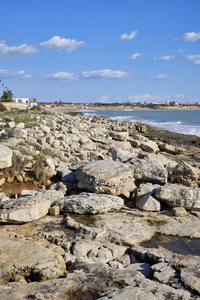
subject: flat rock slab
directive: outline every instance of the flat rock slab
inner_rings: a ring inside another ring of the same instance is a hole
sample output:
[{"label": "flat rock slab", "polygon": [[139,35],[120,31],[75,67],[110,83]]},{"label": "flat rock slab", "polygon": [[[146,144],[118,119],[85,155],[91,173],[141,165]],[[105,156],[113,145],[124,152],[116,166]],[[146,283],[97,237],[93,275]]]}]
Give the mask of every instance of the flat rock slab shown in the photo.
[{"label": "flat rock slab", "polygon": [[44,280],[57,278],[59,276],[63,275],[65,269],[65,265],[63,257],[31,241],[26,241],[22,239],[11,240],[6,236],[0,235],[0,250],[1,254],[0,275],[0,285],[7,283],[11,279],[13,279],[17,274],[27,279],[31,276],[35,276],[38,277],[38,280]]},{"label": "flat rock slab", "polygon": [[116,196],[103,194],[85,193],[80,193],[82,194],[69,196],[58,200],[53,203],[59,206],[62,212],[71,212],[81,214],[94,214],[105,213],[111,211],[120,209],[124,204],[124,200],[120,197]]},{"label": "flat rock slab", "polygon": [[0,202],[0,222],[7,223],[24,223],[33,221],[38,219],[46,215],[53,202],[63,197],[63,193],[60,191],[48,190],[50,191],[40,192],[33,196],[22,197],[17,199],[10,199],[6,201]]},{"label": "flat rock slab", "polygon": [[132,172],[128,166],[120,162],[109,160],[105,160],[103,161],[99,161],[92,163],[86,165],[78,169],[75,173],[75,175],[78,181],[78,188],[93,192],[105,194],[118,195],[124,195],[129,198],[129,193],[133,191],[136,187],[135,188],[134,180]]},{"label": "flat rock slab", "polygon": [[183,185],[179,184],[166,184],[156,190],[156,197],[165,202],[169,205],[173,207],[183,207],[189,210],[200,210],[200,190],[199,188],[187,187]]},{"label": "flat rock slab", "polygon": [[0,145],[0,169],[2,169],[7,168],[12,166],[12,157],[13,151],[7,147],[6,147],[2,145]]}]

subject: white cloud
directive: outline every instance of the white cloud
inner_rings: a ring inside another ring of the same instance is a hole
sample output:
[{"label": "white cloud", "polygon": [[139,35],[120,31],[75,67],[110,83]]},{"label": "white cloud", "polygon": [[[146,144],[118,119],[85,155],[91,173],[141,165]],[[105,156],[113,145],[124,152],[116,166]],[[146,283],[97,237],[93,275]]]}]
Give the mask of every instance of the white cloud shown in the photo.
[{"label": "white cloud", "polygon": [[158,57],[159,58],[153,57],[154,61],[158,62],[161,61],[165,61],[170,60],[175,58],[174,54],[173,56],[169,55],[164,55],[166,56]]},{"label": "white cloud", "polygon": [[0,41],[0,56],[11,57],[21,56],[33,54],[38,52],[37,47],[25,44],[23,44],[19,46],[15,46],[9,47],[11,46],[6,45],[4,40]]},{"label": "white cloud", "polygon": [[83,41],[78,41],[74,39],[67,39],[60,36],[54,36],[49,40],[42,43],[40,43],[40,47],[44,48],[48,50],[57,51],[63,50],[67,53],[69,53],[76,49],[77,48],[82,46],[86,43]]},{"label": "white cloud", "polygon": [[125,79],[129,77],[129,73],[120,71],[114,71],[110,69],[101,69],[103,70],[87,71],[82,72],[82,76],[85,78],[108,78],[115,79],[113,78],[121,79]]},{"label": "white cloud", "polygon": [[73,73],[61,72],[56,72],[58,73],[54,73],[47,75],[45,75],[45,78],[58,80],[59,81],[66,81],[77,80],[78,78],[78,76],[77,75]]},{"label": "white cloud", "polygon": [[177,50],[177,52],[182,53],[184,53],[184,50],[181,48]]},{"label": "white cloud", "polygon": [[196,64],[200,64],[200,54],[198,55],[187,55],[186,58],[187,60],[191,61]]},{"label": "white cloud", "polygon": [[137,36],[137,32],[139,31],[136,30],[134,31],[130,34],[125,33],[120,36],[120,40],[128,39],[129,40],[135,38]]},{"label": "white cloud", "polygon": [[106,103],[108,101],[109,97],[105,95],[101,97],[98,101],[98,102],[102,103]]},{"label": "white cloud", "polygon": [[0,77],[3,78],[18,78],[16,77],[24,79],[25,78],[30,78],[31,76],[32,75],[27,75],[26,76],[25,71],[22,70],[17,72],[16,71],[4,70],[1,69],[0,72]]},{"label": "white cloud", "polygon": [[190,33],[185,33],[185,35],[181,38],[175,38],[175,40],[179,40],[193,42],[198,41],[196,40],[200,39],[200,32],[198,33],[192,32],[188,32]]},{"label": "white cloud", "polygon": [[139,53],[135,53],[134,55],[133,53],[131,57],[128,57],[129,60],[133,60],[143,55]]},{"label": "white cloud", "polygon": [[176,94],[175,93],[174,98],[177,98],[181,100],[182,98],[182,100],[185,99],[186,96],[181,94]]},{"label": "white cloud", "polygon": [[163,79],[161,80],[166,79],[170,78],[170,75],[164,74],[160,74],[162,75],[149,76],[148,79]]}]

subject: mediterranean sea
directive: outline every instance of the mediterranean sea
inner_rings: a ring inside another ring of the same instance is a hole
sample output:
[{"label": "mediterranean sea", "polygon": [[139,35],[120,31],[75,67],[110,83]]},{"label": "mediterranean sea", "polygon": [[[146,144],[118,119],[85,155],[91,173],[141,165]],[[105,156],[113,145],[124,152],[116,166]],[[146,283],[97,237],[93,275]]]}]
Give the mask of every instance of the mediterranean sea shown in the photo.
[{"label": "mediterranean sea", "polygon": [[125,110],[127,109],[119,110],[111,110],[108,109],[104,110],[82,110],[84,113],[92,115],[98,115],[108,117],[114,120],[118,119],[123,121],[136,122],[140,122],[148,124],[153,127],[165,130],[170,132],[174,132],[184,134],[200,136],[200,110],[151,110]]}]

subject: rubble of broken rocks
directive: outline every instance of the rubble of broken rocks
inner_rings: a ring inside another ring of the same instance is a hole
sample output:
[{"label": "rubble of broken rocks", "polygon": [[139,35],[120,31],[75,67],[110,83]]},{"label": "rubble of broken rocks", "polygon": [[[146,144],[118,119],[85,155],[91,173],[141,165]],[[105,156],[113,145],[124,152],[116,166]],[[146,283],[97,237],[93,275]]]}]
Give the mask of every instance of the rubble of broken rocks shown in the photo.
[{"label": "rubble of broken rocks", "polygon": [[[0,298],[5,300],[22,299],[105,299],[200,299],[200,166],[200,161],[194,158],[194,153],[197,158],[200,151],[199,145],[169,144],[160,136],[156,139],[147,138],[147,125],[119,121],[106,118],[75,113],[51,111],[47,113],[28,112],[33,121],[26,125],[22,122],[17,124],[11,119],[7,121],[0,119],[0,189],[4,187],[5,183],[14,181],[23,182],[28,177],[27,165],[29,172],[37,155],[46,153],[42,158],[43,170],[46,177],[46,186],[39,190],[23,190],[13,197],[0,190]],[[5,171],[12,166],[12,158],[15,154],[26,161],[26,167],[14,174],[12,181]]]}]

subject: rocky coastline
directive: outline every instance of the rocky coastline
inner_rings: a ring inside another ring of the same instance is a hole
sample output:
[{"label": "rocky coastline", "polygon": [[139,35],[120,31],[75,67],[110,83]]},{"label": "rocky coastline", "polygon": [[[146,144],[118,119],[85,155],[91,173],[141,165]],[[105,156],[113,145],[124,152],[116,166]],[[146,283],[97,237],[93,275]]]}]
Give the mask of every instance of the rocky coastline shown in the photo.
[{"label": "rocky coastline", "polygon": [[22,299],[44,300],[79,299],[83,300],[98,299],[106,300],[131,299],[146,300],[167,299],[200,299],[200,138],[175,134],[153,129],[145,124],[133,123],[68,111],[38,111],[8,112],[0,113],[0,272],[0,298],[5,300]]}]

